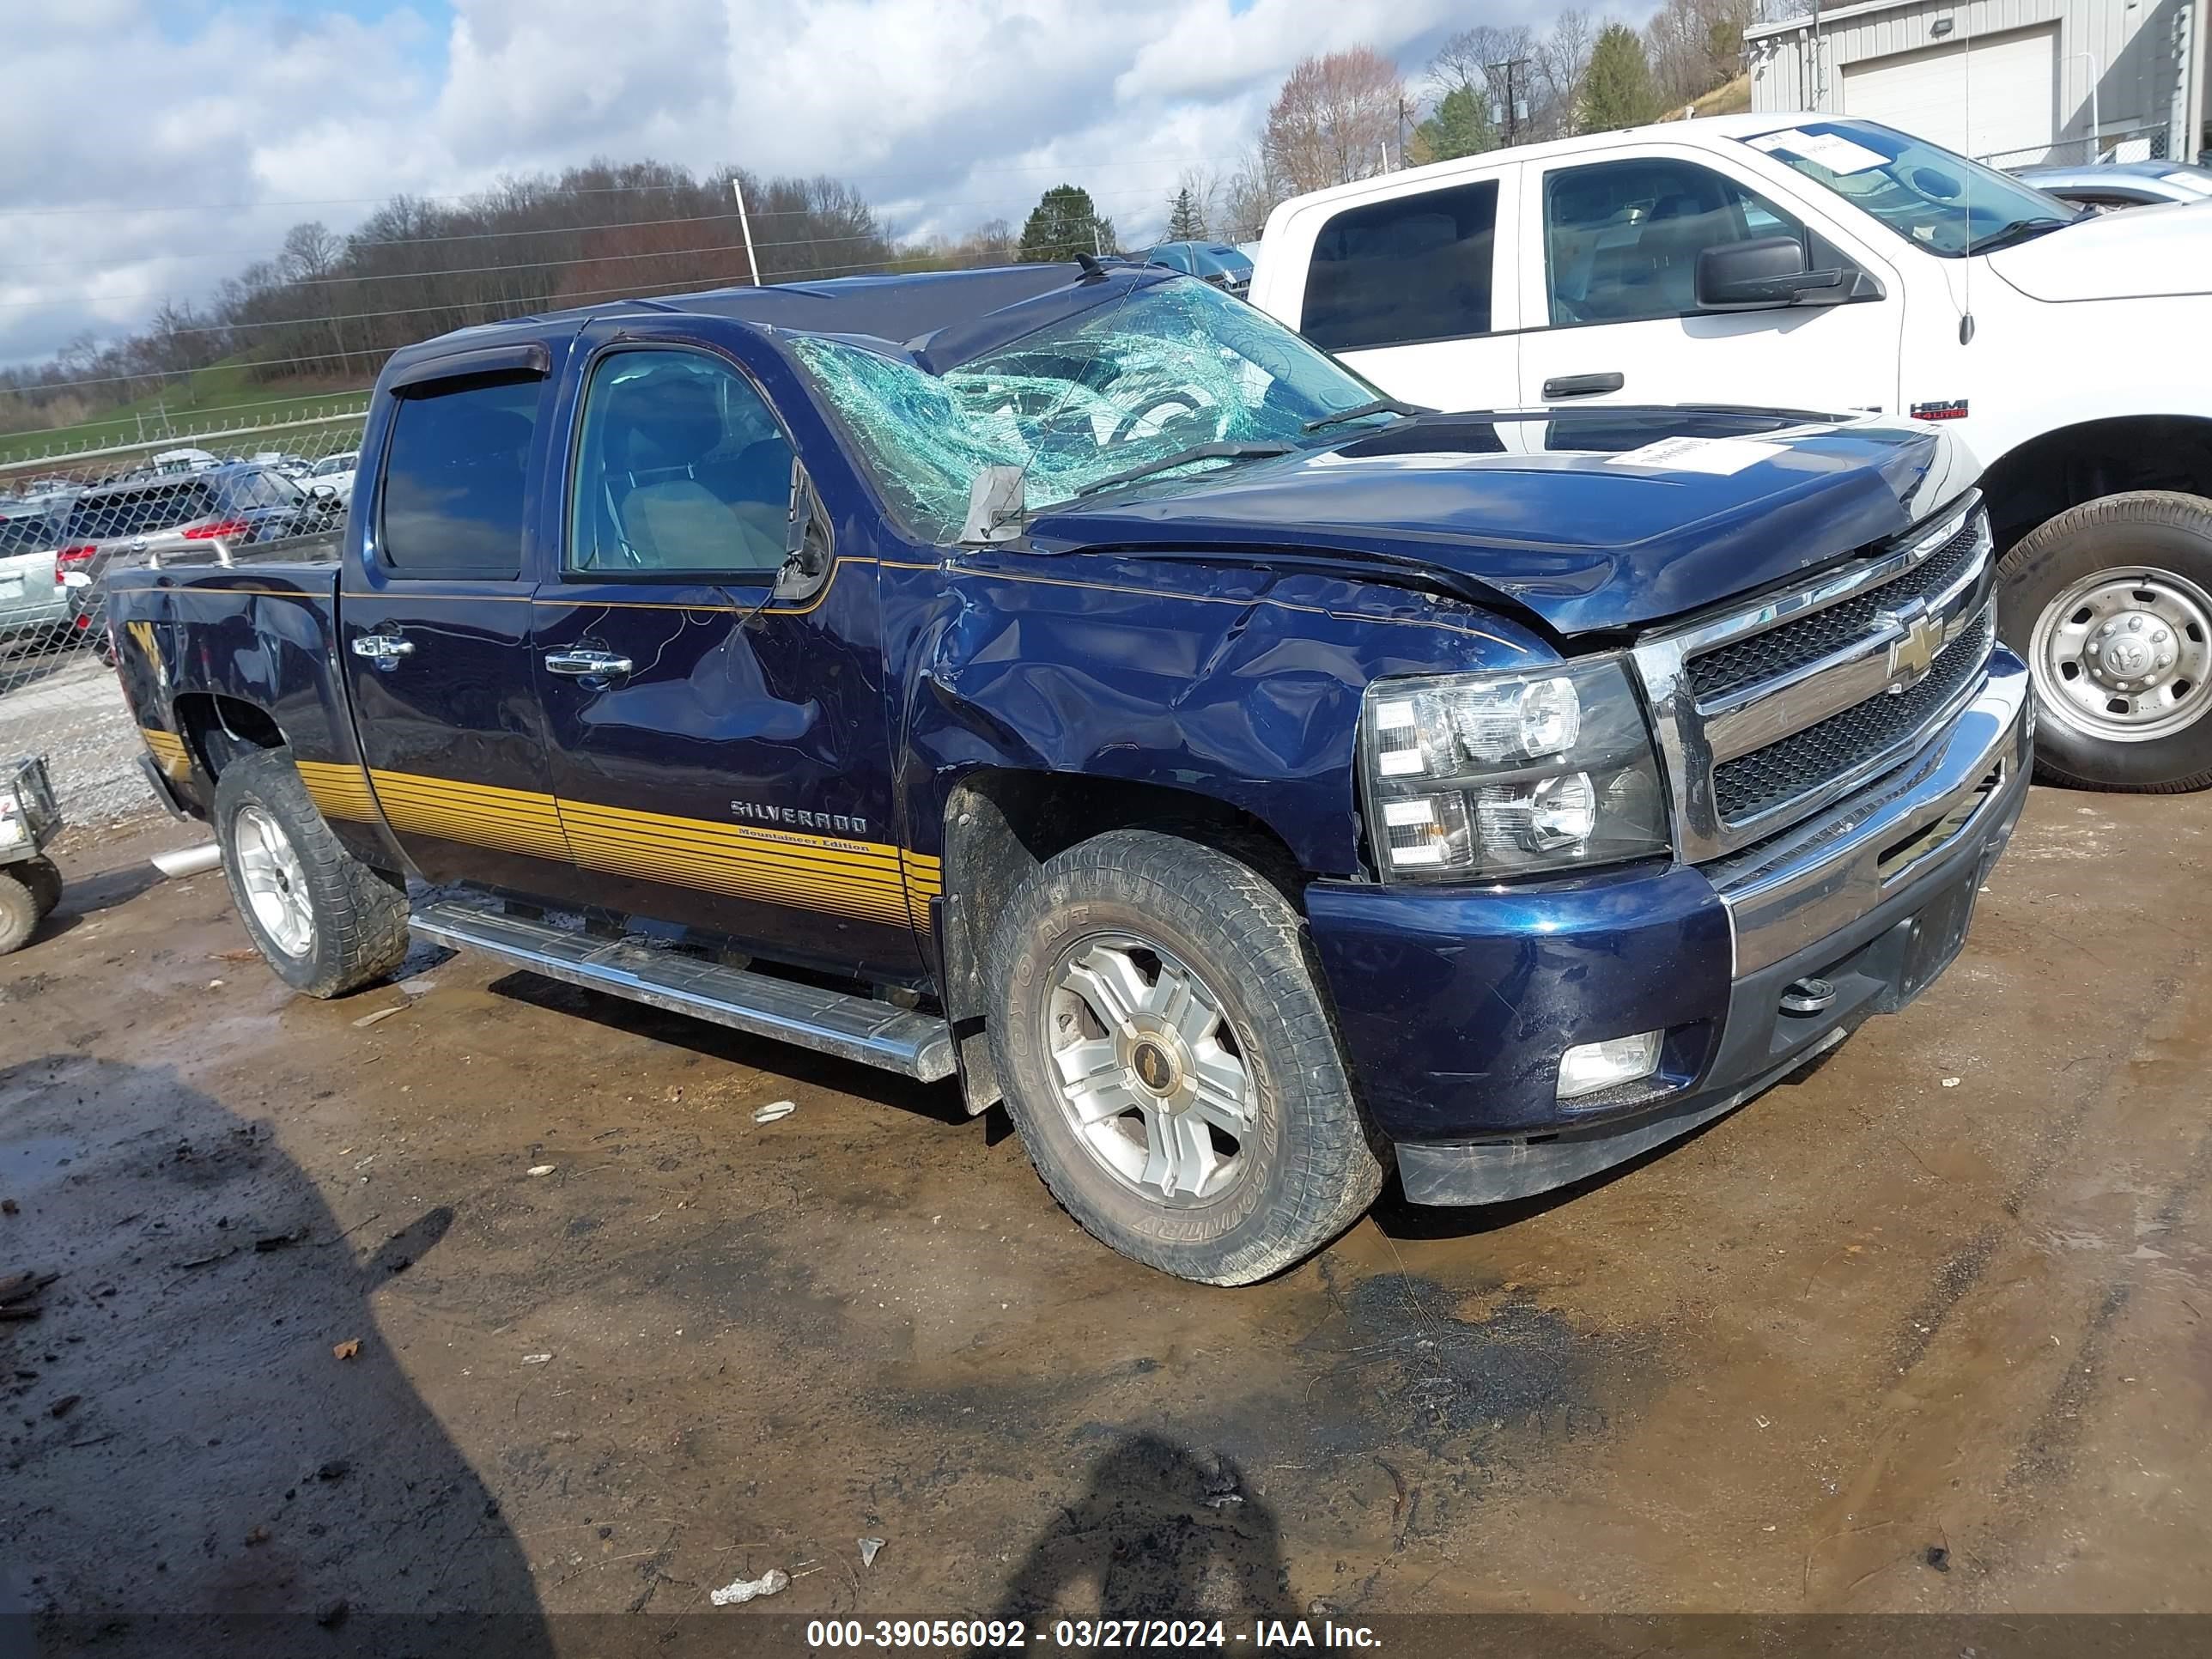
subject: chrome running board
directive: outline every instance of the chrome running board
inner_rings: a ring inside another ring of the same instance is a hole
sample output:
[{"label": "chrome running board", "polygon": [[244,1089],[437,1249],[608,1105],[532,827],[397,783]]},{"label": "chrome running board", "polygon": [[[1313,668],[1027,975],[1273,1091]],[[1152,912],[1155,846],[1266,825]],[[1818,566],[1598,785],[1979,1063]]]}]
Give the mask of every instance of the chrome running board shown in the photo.
[{"label": "chrome running board", "polygon": [[607,939],[450,901],[436,901],[412,914],[413,933],[445,945],[481,951],[547,977],[931,1082],[951,1076],[955,1069],[951,1028],[939,1017],[898,1008],[871,998],[803,985],[653,947],[635,939]]}]

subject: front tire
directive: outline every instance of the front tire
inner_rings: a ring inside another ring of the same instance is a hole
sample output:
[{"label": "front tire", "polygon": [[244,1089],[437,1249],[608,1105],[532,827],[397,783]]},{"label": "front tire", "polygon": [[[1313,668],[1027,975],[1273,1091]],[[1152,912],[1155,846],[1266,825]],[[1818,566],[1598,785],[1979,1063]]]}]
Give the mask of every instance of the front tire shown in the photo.
[{"label": "front tire", "polygon": [[254,944],[280,979],[307,995],[327,1000],[389,975],[405,956],[409,942],[404,883],[355,859],[335,837],[309,795],[286,748],[243,753],[222,767],[211,814],[233,901]]},{"label": "front tire", "polygon": [[1385,1146],[1370,1133],[1357,1104],[1315,971],[1303,921],[1279,890],[1243,863],[1211,848],[1160,832],[1119,830],[1059,854],[1031,875],[1010,899],[992,938],[990,1042],[1011,1116],[1045,1186],[1085,1230],[1131,1258],[1185,1279],[1217,1285],[1249,1284],[1290,1267],[1328,1243],[1369,1208],[1383,1182]]},{"label": "front tire", "polygon": [[2180,793],[2212,786],[2212,500],[2178,492],[2142,491],[2103,497],[2057,515],[2014,544],[1999,566],[1999,633],[2029,663],[2038,708],[2037,772],[2046,781],[2119,792]]}]

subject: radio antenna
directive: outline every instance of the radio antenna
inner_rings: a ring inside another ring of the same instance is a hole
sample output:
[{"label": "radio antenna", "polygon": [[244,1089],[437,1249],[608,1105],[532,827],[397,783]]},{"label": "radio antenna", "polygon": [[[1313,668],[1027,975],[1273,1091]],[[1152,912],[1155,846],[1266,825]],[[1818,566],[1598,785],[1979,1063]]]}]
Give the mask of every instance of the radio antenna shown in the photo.
[{"label": "radio antenna", "polygon": [[[1961,258],[1965,267],[1962,277],[1962,307],[1959,327],[1960,343],[1964,346],[1971,343],[1977,329],[1972,307],[1972,237],[1971,210],[1971,179],[1962,179],[1960,207],[1962,221]],[[1971,154],[1975,135],[1972,122],[1971,88],[1972,77],[1972,19],[1970,8],[1961,8],[1966,27],[1962,40],[1962,113],[1965,127],[1964,140],[1970,164],[1977,160]]]}]

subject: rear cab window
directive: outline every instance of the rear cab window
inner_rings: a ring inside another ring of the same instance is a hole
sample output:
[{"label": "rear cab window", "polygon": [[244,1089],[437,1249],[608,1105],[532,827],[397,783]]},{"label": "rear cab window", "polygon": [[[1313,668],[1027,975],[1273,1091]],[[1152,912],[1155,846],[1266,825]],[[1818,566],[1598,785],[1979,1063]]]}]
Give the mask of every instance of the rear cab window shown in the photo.
[{"label": "rear cab window", "polygon": [[1499,183],[1494,177],[1346,208],[1333,215],[1320,229],[1310,259],[1300,331],[1327,350],[1353,350],[1487,335],[1492,329]]},{"label": "rear cab window", "polygon": [[379,507],[375,556],[386,574],[398,578],[513,580],[522,573],[528,469],[547,381],[541,375],[507,374],[455,380],[433,380],[400,391],[386,441]]}]

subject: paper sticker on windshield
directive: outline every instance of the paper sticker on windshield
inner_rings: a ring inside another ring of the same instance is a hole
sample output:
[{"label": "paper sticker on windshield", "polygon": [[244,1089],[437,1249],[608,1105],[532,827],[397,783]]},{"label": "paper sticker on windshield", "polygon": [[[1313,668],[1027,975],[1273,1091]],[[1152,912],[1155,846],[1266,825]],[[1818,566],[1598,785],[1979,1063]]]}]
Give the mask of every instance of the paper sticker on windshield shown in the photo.
[{"label": "paper sticker on windshield", "polygon": [[1841,135],[1791,129],[1749,139],[1752,147],[1771,153],[1780,149],[1843,176],[1885,166],[1888,158]]},{"label": "paper sticker on windshield", "polygon": [[1743,439],[1707,439],[1672,436],[1612,457],[1608,464],[1727,476],[1784,453],[1786,446]]}]

